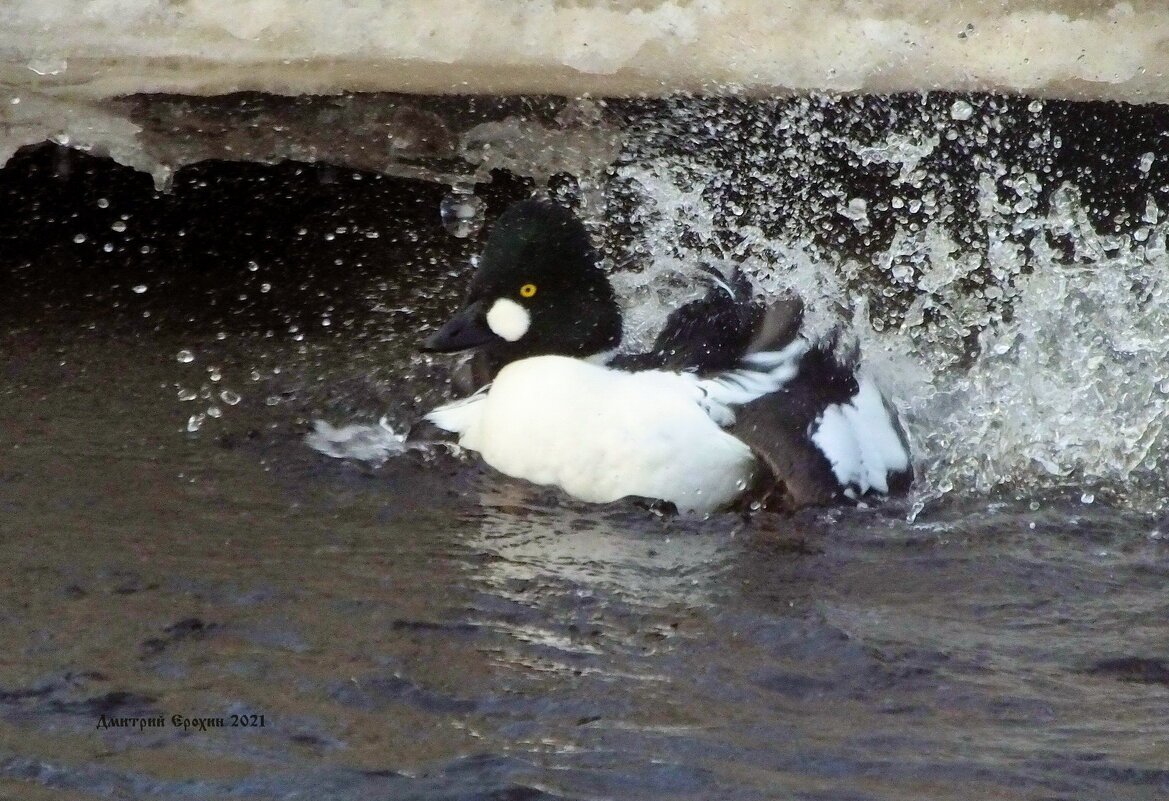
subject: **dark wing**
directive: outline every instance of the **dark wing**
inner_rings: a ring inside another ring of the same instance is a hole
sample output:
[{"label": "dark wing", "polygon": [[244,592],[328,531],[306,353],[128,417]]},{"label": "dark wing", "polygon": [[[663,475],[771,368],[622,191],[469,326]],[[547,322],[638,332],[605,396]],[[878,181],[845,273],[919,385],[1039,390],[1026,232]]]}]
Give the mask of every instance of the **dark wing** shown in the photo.
[{"label": "dark wing", "polygon": [[750,283],[740,271],[727,279],[712,269],[706,268],[715,280],[705,296],[682,306],[670,314],[650,350],[644,353],[619,355],[609,362],[610,367],[627,370],[661,369],[668,370],[693,370],[703,374],[734,369],[745,354],[761,350],[779,349],[792,340],[798,330],[803,307],[797,299],[784,300],[767,306],[753,299]]}]

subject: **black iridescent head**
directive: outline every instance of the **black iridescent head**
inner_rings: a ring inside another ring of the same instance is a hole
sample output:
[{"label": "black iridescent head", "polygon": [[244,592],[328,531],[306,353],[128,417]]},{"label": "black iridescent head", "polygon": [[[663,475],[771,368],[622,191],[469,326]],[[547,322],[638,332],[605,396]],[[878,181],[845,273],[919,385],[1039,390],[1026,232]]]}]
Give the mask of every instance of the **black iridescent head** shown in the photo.
[{"label": "black iridescent head", "polygon": [[532,199],[515,203],[504,212],[491,230],[477,271],[470,282],[463,309],[423,343],[423,349],[442,353],[481,348],[496,368],[518,359],[541,355],[589,356],[617,347],[621,338],[621,318],[611,285],[600,268],[598,256],[581,221],[569,210],[547,200]]}]

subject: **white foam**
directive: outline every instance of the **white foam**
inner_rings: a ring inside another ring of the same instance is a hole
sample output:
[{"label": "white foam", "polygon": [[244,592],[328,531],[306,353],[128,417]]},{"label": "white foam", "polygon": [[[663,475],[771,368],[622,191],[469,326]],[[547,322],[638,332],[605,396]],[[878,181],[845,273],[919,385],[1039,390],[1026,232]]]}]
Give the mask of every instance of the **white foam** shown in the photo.
[{"label": "white foam", "polygon": [[323,420],[314,421],[314,431],[306,435],[305,442],[310,447],[325,455],[335,458],[352,459],[376,465],[382,464],[388,459],[409,449],[404,435],[396,432],[384,417],[375,425],[351,424],[337,428]]}]

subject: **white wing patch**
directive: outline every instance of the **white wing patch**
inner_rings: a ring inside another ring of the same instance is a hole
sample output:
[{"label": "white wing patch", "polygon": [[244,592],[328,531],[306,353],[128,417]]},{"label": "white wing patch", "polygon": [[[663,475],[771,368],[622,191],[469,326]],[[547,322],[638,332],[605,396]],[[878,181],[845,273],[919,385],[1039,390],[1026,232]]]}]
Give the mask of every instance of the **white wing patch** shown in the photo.
[{"label": "white wing patch", "polygon": [[882,493],[888,493],[888,475],[909,469],[909,454],[882,395],[872,378],[859,378],[859,390],[849,403],[832,405],[826,408],[813,427],[811,439],[828,460],[835,476],[842,486],[856,488],[861,495],[871,490]]},{"label": "white wing patch", "polygon": [[744,405],[760,397],[778,391],[797,375],[800,360],[811,346],[805,339],[798,338],[780,351],[764,351],[748,355],[742,361],[744,366],[734,370],[721,373],[711,378],[701,379],[689,374],[703,394],[701,405],[719,426],[726,427],[736,422],[733,407]]}]

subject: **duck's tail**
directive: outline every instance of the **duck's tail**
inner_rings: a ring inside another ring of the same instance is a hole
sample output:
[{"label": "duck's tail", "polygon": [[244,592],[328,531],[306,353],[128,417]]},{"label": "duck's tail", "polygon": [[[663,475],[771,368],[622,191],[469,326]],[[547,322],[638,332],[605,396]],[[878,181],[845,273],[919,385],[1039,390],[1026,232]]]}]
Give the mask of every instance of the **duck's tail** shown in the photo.
[{"label": "duck's tail", "polygon": [[446,431],[462,435],[477,421],[482,413],[482,403],[486,398],[490,383],[470,396],[447,403],[434,409],[424,416],[425,420]]}]

